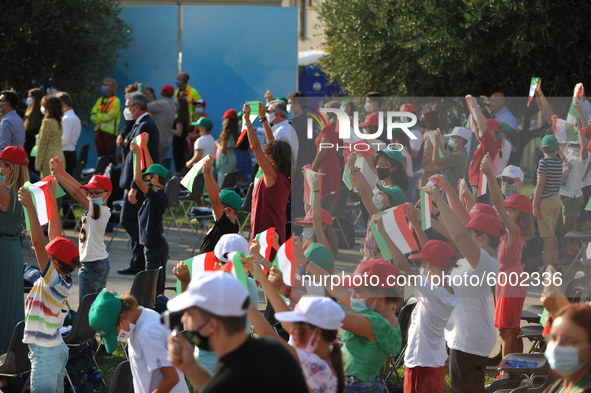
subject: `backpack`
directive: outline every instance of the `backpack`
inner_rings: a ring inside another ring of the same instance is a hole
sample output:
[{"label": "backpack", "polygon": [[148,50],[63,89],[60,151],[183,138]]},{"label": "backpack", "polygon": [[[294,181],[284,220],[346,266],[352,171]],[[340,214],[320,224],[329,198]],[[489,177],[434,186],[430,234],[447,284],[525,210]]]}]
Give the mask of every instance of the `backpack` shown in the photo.
[{"label": "backpack", "polygon": [[544,243],[542,239],[538,236],[534,236],[526,241],[523,248],[522,259],[521,263],[523,268],[525,272],[532,273],[537,271],[544,266],[543,252],[544,248]]},{"label": "backpack", "polygon": [[[100,392],[102,385],[102,377],[93,360],[91,347],[87,344],[76,347],[71,347],[69,350],[69,357],[66,366],[66,370],[75,388],[76,393],[91,393]],[[64,379],[65,392],[72,391],[66,376]]]}]

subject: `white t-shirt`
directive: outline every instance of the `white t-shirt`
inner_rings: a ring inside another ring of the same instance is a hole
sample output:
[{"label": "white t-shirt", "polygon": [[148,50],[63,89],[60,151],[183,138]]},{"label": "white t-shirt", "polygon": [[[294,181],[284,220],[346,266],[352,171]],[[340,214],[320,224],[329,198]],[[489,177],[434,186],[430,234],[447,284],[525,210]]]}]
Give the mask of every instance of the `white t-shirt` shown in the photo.
[{"label": "white t-shirt", "polygon": [[409,179],[413,176],[412,159],[412,158],[408,150],[409,149],[403,148],[402,151],[403,156],[406,160],[405,161],[405,170],[407,175]]},{"label": "white t-shirt", "polygon": [[[480,249],[481,255],[476,269],[472,268],[467,259],[463,258],[458,261],[458,267],[453,269],[450,273],[452,284],[455,276],[462,276],[461,285],[455,287],[454,291],[458,296],[458,302],[452,313],[445,329],[445,337],[448,346],[452,349],[479,356],[488,357],[496,344],[497,334],[493,321],[489,303],[489,296],[493,293],[487,282],[488,273],[497,273],[499,262],[496,258],[491,257],[485,250]],[[472,283],[476,283],[484,277],[484,281],[478,286],[470,285],[470,279],[474,276]],[[455,283],[460,283],[458,277]],[[463,278],[465,273],[468,278]]]},{"label": "white t-shirt", "polygon": [[111,215],[110,209],[105,206],[99,206],[91,202],[89,202],[89,211],[85,211],[81,219],[82,223],[79,238],[79,249],[81,262],[90,262],[107,259],[109,254],[106,249],[104,238],[105,231]]},{"label": "white t-shirt", "polygon": [[314,353],[309,352],[295,347],[304,376],[309,387],[316,393],[336,393],[338,386],[338,380],[334,374],[333,374],[329,364]]},{"label": "white t-shirt", "polygon": [[62,151],[75,151],[77,142],[79,138],[81,131],[81,122],[77,115],[75,114],[74,110],[70,109],[63,114],[62,121],[62,127],[63,131],[62,136]]},{"label": "white t-shirt", "polygon": [[566,145],[563,151],[565,158],[563,165],[562,181],[559,193],[562,196],[573,198],[577,198],[582,195],[583,179],[582,180],[589,162],[589,156],[586,161],[581,160],[580,153],[575,153],[575,150]]},{"label": "white t-shirt", "polygon": [[[150,393],[154,391],[163,378],[160,368],[173,366],[167,359],[168,355],[168,338],[171,333],[160,321],[160,315],[156,312],[150,309],[143,308],[139,318],[136,324],[135,331],[128,341],[129,356],[134,388],[135,393]],[[178,374],[179,378],[179,383],[169,392],[174,393],[188,393],[189,391],[182,372],[174,368]]]},{"label": "white t-shirt", "polygon": [[426,276],[422,275],[423,280],[417,280],[415,292],[418,302],[414,309],[408,333],[408,344],[404,360],[406,367],[443,367],[447,358],[444,335],[444,331],[452,312],[458,302],[457,289],[452,285],[454,294],[450,294],[444,287],[431,287],[431,283],[427,281]]},{"label": "white t-shirt", "polygon": [[500,176],[506,166],[507,166],[510,155],[511,155],[512,145],[509,141],[505,139],[505,145],[500,150],[502,154],[501,158],[499,153],[496,157],[499,157],[499,165],[496,176]]},{"label": "white t-shirt", "polygon": [[202,150],[203,152],[202,158],[210,154],[213,159],[215,157],[216,147],[214,138],[209,134],[207,135],[201,136],[195,141],[194,146],[194,150]]}]

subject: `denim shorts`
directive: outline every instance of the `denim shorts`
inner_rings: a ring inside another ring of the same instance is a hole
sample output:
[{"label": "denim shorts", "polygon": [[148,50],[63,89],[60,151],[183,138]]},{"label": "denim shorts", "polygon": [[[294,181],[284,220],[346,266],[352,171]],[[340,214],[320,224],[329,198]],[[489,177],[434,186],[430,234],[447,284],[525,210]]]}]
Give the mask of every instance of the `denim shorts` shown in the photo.
[{"label": "denim shorts", "polygon": [[101,292],[106,286],[108,275],[110,270],[110,266],[108,258],[107,259],[88,262],[83,262],[78,274],[79,282],[79,302],[81,303],[84,296],[90,294]]},{"label": "denim shorts", "polygon": [[65,343],[61,342],[60,344],[54,347],[42,347],[35,344],[29,344],[29,352],[28,356],[31,363],[31,378],[30,383],[31,389],[31,393],[64,393],[64,383],[65,367],[67,362],[69,351]]}]

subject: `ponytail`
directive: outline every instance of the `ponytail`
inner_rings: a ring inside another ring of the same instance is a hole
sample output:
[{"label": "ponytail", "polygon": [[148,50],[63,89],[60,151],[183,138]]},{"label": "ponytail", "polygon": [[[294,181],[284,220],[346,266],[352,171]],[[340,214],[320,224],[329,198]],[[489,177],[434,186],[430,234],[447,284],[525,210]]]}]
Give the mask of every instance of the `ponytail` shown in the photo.
[{"label": "ponytail", "polygon": [[337,393],[343,393],[345,389],[344,373],[342,357],[341,347],[336,341],[337,334],[337,330],[327,330],[321,329],[321,337],[328,342],[331,343],[332,348],[330,354],[331,362],[333,367],[335,371],[338,382],[337,389]]}]

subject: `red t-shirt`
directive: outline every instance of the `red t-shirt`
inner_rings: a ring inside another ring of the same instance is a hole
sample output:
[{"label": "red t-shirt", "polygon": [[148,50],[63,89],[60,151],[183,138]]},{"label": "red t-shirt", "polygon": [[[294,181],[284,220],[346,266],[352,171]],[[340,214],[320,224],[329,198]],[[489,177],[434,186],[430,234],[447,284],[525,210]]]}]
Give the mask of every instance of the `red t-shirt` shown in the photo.
[{"label": "red t-shirt", "polygon": [[272,187],[267,187],[264,181],[264,175],[260,179],[253,190],[252,198],[251,221],[252,234],[251,241],[258,234],[271,227],[276,227],[276,232],[279,236],[279,244],[283,244],[286,239],[285,229],[287,220],[287,204],[289,195],[291,191],[291,183],[290,179],[278,171],[275,183]]},{"label": "red t-shirt", "polygon": [[491,131],[487,130],[484,135],[481,139],[481,143],[475,151],[471,162],[469,166],[469,183],[474,186],[478,186],[480,178],[480,167],[482,160],[487,152],[490,153],[491,160],[494,160],[498,153],[500,147],[500,143],[495,139]]}]

